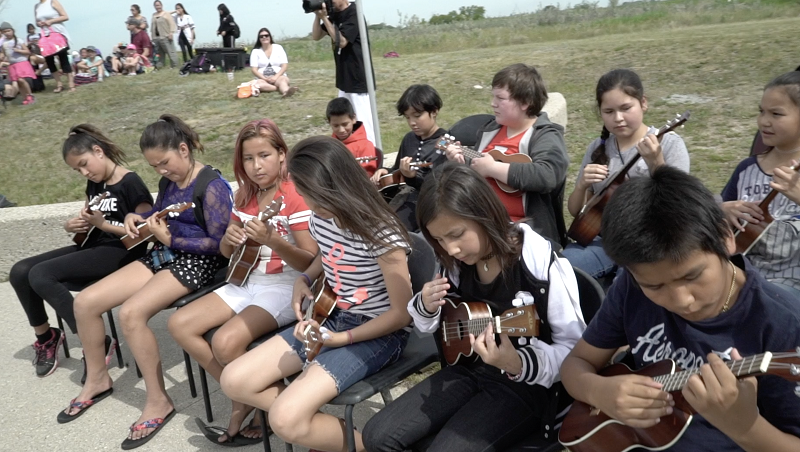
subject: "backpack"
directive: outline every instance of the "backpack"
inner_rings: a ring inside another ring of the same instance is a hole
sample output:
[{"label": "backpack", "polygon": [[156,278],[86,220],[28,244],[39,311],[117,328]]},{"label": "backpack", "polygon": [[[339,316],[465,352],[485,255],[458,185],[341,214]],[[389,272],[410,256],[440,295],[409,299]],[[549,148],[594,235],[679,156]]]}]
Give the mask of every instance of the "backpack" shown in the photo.
[{"label": "backpack", "polygon": [[184,65],[179,71],[179,75],[187,75],[191,73],[206,73],[210,72],[211,68],[211,63],[209,59],[205,53],[198,53],[192,60],[184,64]]},{"label": "backpack", "polygon": [[[210,182],[218,178],[222,179],[227,185],[232,197],[232,191],[230,186],[224,178],[219,170],[207,164],[200,172],[196,178],[195,186],[193,190],[192,200],[194,204],[193,210],[195,219],[198,225],[206,231],[206,225],[204,216],[203,203],[206,190]],[[170,181],[169,179],[162,177],[159,183],[159,193],[165,193],[167,187]]]},{"label": "backpack", "polygon": [[240,29],[237,23],[233,22],[233,27],[234,25],[233,31],[233,35],[234,39],[238,39],[239,38],[241,34]]}]

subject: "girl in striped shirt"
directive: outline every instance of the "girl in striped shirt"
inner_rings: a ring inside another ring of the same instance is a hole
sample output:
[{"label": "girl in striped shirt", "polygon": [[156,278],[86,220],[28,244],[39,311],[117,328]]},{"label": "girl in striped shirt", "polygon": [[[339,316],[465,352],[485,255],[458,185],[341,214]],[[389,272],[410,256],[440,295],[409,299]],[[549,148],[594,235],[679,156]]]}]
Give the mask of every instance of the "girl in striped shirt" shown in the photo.
[{"label": "girl in striped shirt", "polygon": [[[345,441],[345,428],[340,419],[319,411],[321,407],[350,386],[399,358],[408,336],[409,315],[405,307],[412,295],[406,256],[410,251],[408,237],[399,220],[372,185],[363,170],[343,144],[333,137],[313,137],[299,142],[289,154],[288,171],[297,189],[313,212],[310,222],[310,233],[319,244],[320,252],[308,268],[295,280],[292,304],[299,322],[293,331],[287,330],[231,363],[223,371],[221,383],[224,392],[234,400],[269,411],[270,426],[279,437],[288,442],[319,450],[340,450]],[[322,328],[324,346],[318,356],[308,363],[303,334],[310,322],[303,321],[300,304],[312,294],[309,287],[316,278],[324,279],[336,295],[336,305]],[[284,384],[284,378],[303,371],[289,387]],[[356,432],[357,450],[363,450],[360,434]]]},{"label": "girl in striped shirt", "polygon": [[[242,285],[228,284],[177,311],[169,320],[169,330],[177,342],[206,370],[218,381],[226,364],[244,354],[248,345],[259,337],[296,320],[291,305],[293,285],[300,272],[308,267],[319,250],[308,229],[311,212],[286,175],[285,161],[288,149],[278,126],[268,119],[249,122],[240,132],[235,145],[234,171],[239,185],[229,225],[220,244],[220,253],[229,258],[237,247],[249,238],[262,245],[255,266]],[[246,445],[260,442],[261,430],[257,416],[240,432],[240,426],[253,407],[234,401],[227,431],[203,426],[204,435],[214,442],[230,445]],[[277,214],[267,221],[259,221],[258,214],[278,201]],[[218,327],[210,344],[203,337],[208,331]]]}]

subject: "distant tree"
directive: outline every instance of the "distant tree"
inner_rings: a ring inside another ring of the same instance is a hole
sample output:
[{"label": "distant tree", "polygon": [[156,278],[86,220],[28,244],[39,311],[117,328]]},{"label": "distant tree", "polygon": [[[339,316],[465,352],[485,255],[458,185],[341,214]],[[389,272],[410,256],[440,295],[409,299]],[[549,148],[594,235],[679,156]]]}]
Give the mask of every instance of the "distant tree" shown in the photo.
[{"label": "distant tree", "polygon": [[458,11],[450,11],[449,13],[441,15],[433,15],[429,21],[430,24],[434,25],[451,23],[460,21],[477,20],[485,19],[485,7],[473,5],[472,6],[460,7]]}]

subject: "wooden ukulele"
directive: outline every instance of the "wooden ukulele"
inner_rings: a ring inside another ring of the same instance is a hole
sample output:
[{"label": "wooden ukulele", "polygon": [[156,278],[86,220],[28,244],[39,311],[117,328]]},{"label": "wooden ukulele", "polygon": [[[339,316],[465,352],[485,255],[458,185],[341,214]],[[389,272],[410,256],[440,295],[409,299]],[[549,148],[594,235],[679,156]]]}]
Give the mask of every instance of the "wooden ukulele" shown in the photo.
[{"label": "wooden ukulele", "polygon": [[[305,312],[304,320],[308,321],[315,320],[321,327],[332,312],[336,305],[337,296],[330,287],[323,273],[312,285],[312,298]],[[307,362],[311,362],[319,353],[323,345],[323,339],[318,327],[308,325],[303,332]]]},{"label": "wooden ukulele", "polygon": [[510,336],[519,337],[523,336],[530,337],[538,336],[540,319],[534,305],[519,306],[508,310],[497,316],[492,316],[491,310],[488,304],[483,302],[461,302],[457,304],[452,299],[445,299],[446,303],[442,306],[442,310],[440,323],[442,352],[446,361],[449,365],[455,365],[462,356],[469,357],[473,355],[474,351],[469,339],[469,333],[477,337],[491,322],[495,334],[506,334]]},{"label": "wooden ukulele", "polygon": [[[475,159],[487,155],[492,157],[496,161],[507,163],[528,163],[532,162],[531,158],[527,155],[518,153],[508,155],[496,149],[492,149],[481,153],[470,147],[464,146],[457,144],[455,138],[449,134],[445,134],[436,145],[436,149],[444,152],[451,145],[456,146],[463,153],[466,158]],[[509,194],[518,193],[519,189],[512,187],[507,184],[494,179],[502,191]]]},{"label": "wooden ukulele", "polygon": [[[149,239],[153,236],[147,223],[142,223],[137,226],[139,233],[138,237],[129,237],[127,234],[121,238],[123,245],[129,250]],[[194,207],[194,203],[188,202],[181,203],[173,204],[155,214],[160,220],[168,216],[173,217],[190,208]]]},{"label": "wooden ukulele", "polygon": [[[635,428],[625,425],[583,402],[575,401],[563,422],[559,435],[559,442],[573,452],[622,452],[639,447],[651,450],[661,450],[672,446],[682,435],[688,427],[695,412],[682,396],[681,391],[691,375],[699,374],[699,370],[683,371],[670,359],[655,363],[635,372],[622,364],[616,364],[600,371],[598,375],[611,376],[638,374],[652,377],[655,381],[663,384],[663,390],[672,393],[675,403],[672,414],[662,417],[659,423],[650,428]],[[776,375],[791,381],[800,381],[800,346],[794,352],[765,353],[726,363],[737,378],[769,374]]]},{"label": "wooden ukulele", "polygon": [[[737,229],[735,233],[736,253],[747,254],[750,250],[762,237],[772,225],[775,220],[771,215],[769,211],[769,206],[779,192],[773,189],[767,195],[758,205],[761,210],[764,217],[758,224],[754,224],[744,221],[740,224],[746,228],[742,231]],[[800,169],[800,163],[790,168],[795,171]]]},{"label": "wooden ukulele", "polygon": [[[90,214],[93,210],[97,210],[102,202],[104,200],[110,196],[110,192],[106,191],[93,197],[88,203],[86,207],[87,210]],[[88,240],[91,234],[95,229],[97,227],[93,226],[87,232],[79,233],[75,234],[72,239],[75,244],[82,248]]]},{"label": "wooden ukulele", "polygon": [[[615,191],[626,179],[628,171],[637,163],[641,155],[637,152],[620,170],[606,178],[601,189],[587,201],[573,221],[567,233],[568,237],[573,239],[582,246],[588,246],[600,232],[603,209]],[[687,111],[667,123],[654,134],[660,140],[667,133],[684,124],[690,117],[691,112]]]},{"label": "wooden ukulele", "polygon": [[[378,189],[382,192],[386,189],[400,185],[405,183],[405,179],[400,170],[399,169],[381,177],[378,182]],[[430,167],[434,164],[431,162],[425,162],[417,161],[415,162],[411,162],[410,167],[413,171],[422,168]]]},{"label": "wooden ukulele", "polygon": [[[248,238],[245,242],[237,246],[234,250],[231,256],[226,277],[227,282],[241,287],[246,281],[259,259],[262,245],[254,240]],[[266,206],[264,210],[258,214],[257,219],[263,222],[267,221],[279,213],[282,208],[284,197],[280,196]]]}]

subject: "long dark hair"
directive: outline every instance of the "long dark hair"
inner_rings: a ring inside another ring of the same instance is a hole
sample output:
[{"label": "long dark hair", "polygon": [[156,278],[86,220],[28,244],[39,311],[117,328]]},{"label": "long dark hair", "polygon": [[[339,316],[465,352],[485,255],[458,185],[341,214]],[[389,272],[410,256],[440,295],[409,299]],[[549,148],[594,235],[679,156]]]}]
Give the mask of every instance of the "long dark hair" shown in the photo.
[{"label": "long dark hair", "polygon": [[142,153],[149,149],[174,150],[179,149],[181,143],[185,143],[188,148],[190,157],[193,161],[193,156],[194,152],[203,152],[204,148],[200,142],[198,134],[182,120],[175,115],[165,114],[159,117],[159,120],[147,126],[142,134],[139,143]]},{"label": "long dark hair", "polygon": [[182,3],[176,3],[175,8],[180,7],[183,11],[184,15],[190,15],[183,5]]},{"label": "long dark hair", "polygon": [[62,146],[62,156],[65,160],[69,154],[76,155],[81,155],[92,151],[93,147],[97,146],[101,148],[105,156],[114,163],[121,166],[127,163],[125,153],[114,143],[103,134],[99,129],[92,125],[88,124],[79,124],[70,129],[68,138],[64,142]]},{"label": "long dark hair", "polygon": [[264,27],[258,31],[258,32],[256,40],[254,45],[253,46],[254,49],[259,49],[262,47],[259,36],[260,35],[262,31],[266,31],[269,34],[270,38],[270,43],[273,44],[277,44],[274,39],[273,35],[268,28]]},{"label": "long dark hair", "polygon": [[416,213],[417,221],[424,236],[432,246],[439,260],[446,269],[454,270],[459,262],[448,254],[440,244],[430,234],[427,225],[440,215],[445,214],[476,222],[480,227],[488,242],[489,250],[498,260],[503,271],[510,269],[520,255],[523,241],[521,229],[511,220],[507,210],[484,177],[480,176],[476,171],[465,165],[454,162],[449,162],[438,167],[426,177],[419,194]]},{"label": "long dark hair", "polygon": [[[243,156],[242,157],[244,143],[248,140],[258,137],[266,139],[279,153],[288,154],[288,148],[280,130],[276,124],[271,119],[263,119],[249,122],[241,129],[236,141],[233,167],[235,176],[239,187],[235,194],[235,206],[240,209],[245,207],[248,202],[258,194],[258,185],[248,177],[244,167]],[[286,178],[286,163],[285,161],[279,173],[278,183]]]},{"label": "long dark hair", "polygon": [[400,236],[409,244],[410,240],[406,230],[395,213],[384,200],[350,152],[339,140],[328,136],[317,136],[307,138],[296,144],[290,152],[287,166],[291,178],[302,195],[335,216],[341,228],[348,231],[373,246],[392,249],[397,248],[397,244],[391,240],[392,236]]},{"label": "long dark hair", "polygon": [[137,15],[141,14],[141,9],[139,5],[138,4],[134,4],[130,6],[132,7],[130,8],[134,8],[136,9],[136,13]]},{"label": "long dark hair", "polygon": [[[637,99],[641,104],[644,100],[644,89],[640,77],[634,71],[626,69],[615,69],[605,74],[599,79],[596,89],[596,101],[599,110],[601,108],[602,96],[606,93],[615,89],[619,89],[627,95]],[[606,140],[610,137],[610,133],[604,125],[600,136],[601,140],[600,144],[593,152],[591,156],[591,163],[603,165],[607,164],[609,159],[606,153]]]},{"label": "long dark hair", "polygon": [[223,3],[220,3],[217,8],[222,14],[219,14],[223,17],[230,15],[230,11],[227,6]]}]

